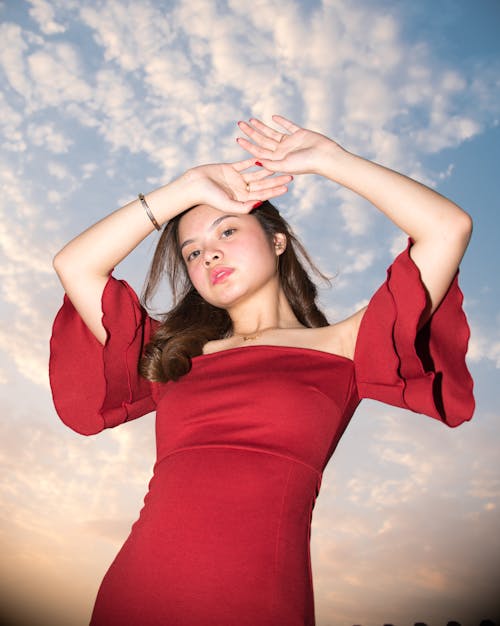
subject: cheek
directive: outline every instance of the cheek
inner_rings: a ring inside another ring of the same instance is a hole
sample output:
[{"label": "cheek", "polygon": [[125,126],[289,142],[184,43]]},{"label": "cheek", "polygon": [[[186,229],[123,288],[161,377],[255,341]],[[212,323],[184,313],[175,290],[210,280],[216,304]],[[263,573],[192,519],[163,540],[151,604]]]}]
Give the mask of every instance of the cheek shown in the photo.
[{"label": "cheek", "polygon": [[256,242],[254,246],[247,248],[244,253],[246,257],[247,264],[257,267],[261,267],[263,270],[268,267],[272,269],[276,267],[276,258],[274,252],[270,247],[267,241],[263,242]]},{"label": "cheek", "polygon": [[203,268],[201,268],[200,264],[194,263],[187,266],[187,272],[190,279],[195,288],[198,289],[200,282]]}]

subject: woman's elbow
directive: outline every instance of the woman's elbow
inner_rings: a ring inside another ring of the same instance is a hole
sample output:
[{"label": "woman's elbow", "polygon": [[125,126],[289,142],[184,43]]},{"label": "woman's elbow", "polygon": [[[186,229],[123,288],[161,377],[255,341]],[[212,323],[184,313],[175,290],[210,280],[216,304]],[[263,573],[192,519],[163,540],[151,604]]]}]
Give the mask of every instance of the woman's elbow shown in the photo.
[{"label": "woman's elbow", "polygon": [[58,276],[60,277],[66,272],[68,265],[67,255],[65,252],[65,248],[63,248],[57,252],[53,258],[52,263],[53,268]]},{"label": "woman's elbow", "polygon": [[472,235],[473,229],[473,221],[471,216],[467,212],[463,211],[462,212],[460,223],[457,228],[458,232],[458,235],[466,247],[468,244]]},{"label": "woman's elbow", "polygon": [[66,245],[58,252],[54,255],[52,263],[53,267],[60,280],[64,278],[69,278],[75,275],[81,275],[81,264],[78,259]]},{"label": "woman's elbow", "polygon": [[445,227],[446,231],[443,233],[446,240],[454,241],[462,247],[466,248],[472,235],[473,225],[472,217],[465,211],[458,207],[457,208],[458,210],[453,214],[452,219],[449,220]]}]

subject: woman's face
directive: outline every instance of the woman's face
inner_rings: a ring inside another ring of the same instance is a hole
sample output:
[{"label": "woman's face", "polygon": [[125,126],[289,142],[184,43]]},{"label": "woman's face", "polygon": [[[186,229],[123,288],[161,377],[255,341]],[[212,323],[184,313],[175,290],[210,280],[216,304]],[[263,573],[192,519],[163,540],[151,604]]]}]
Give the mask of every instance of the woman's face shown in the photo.
[{"label": "woman's face", "polygon": [[[179,241],[182,256],[186,265],[189,276],[198,293],[208,302],[218,307],[228,309],[259,293],[265,293],[265,288],[272,284],[278,285],[277,257],[284,249],[284,235],[276,234],[274,242],[270,241],[256,217],[248,214],[227,214],[207,205],[201,205],[194,208],[181,218],[179,225]],[[281,243],[281,248],[274,246]]]}]

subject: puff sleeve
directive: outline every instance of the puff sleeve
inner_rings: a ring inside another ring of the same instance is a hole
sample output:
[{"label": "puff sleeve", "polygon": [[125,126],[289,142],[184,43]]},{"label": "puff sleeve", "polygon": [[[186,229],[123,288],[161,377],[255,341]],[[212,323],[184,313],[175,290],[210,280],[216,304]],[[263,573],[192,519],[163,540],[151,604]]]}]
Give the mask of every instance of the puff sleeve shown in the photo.
[{"label": "puff sleeve", "polygon": [[420,277],[420,273],[410,256],[411,241],[407,249],[397,257],[387,271],[387,280],[373,296],[362,319],[358,335],[354,359],[358,393],[361,398],[370,398],[427,415],[440,420],[452,427],[471,419],[474,409],[473,382],[466,365],[465,359],[470,332],[462,306],[463,296],[458,285],[458,273],[453,281],[444,299],[423,328],[417,331],[419,320],[426,304],[426,293]]},{"label": "puff sleeve", "polygon": [[106,345],[100,344],[81,319],[78,313],[66,295],[62,306],[55,319],[50,344],[49,376],[55,408],[62,421],[72,429],[84,435],[93,434],[146,414],[155,409],[153,385],[138,374],[138,362],[144,346],[149,340],[155,323],[140,305],[136,294],[126,282],[110,277],[105,287],[102,298],[103,324],[107,333]]}]

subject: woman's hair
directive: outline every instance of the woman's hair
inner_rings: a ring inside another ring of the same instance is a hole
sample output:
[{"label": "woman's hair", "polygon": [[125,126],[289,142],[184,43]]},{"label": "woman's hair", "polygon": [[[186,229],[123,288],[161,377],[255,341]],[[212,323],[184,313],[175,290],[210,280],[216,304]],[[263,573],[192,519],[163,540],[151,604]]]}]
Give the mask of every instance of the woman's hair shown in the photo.
[{"label": "woman's hair", "polygon": [[[203,299],[191,283],[181,253],[178,235],[179,223],[187,211],[168,221],[157,245],[142,295],[143,303],[147,306],[151,301],[164,275],[168,274],[174,305],[164,316],[152,339],[147,345],[139,365],[139,371],[146,379],[156,382],[164,382],[177,379],[190,371],[192,357],[202,354],[204,344],[209,341],[225,338],[232,333],[232,322],[226,310],[214,306]],[[277,209],[267,201],[251,212],[257,219],[272,243],[277,232],[286,235],[286,248],[279,258],[278,269],[281,286],[290,305],[299,322],[308,327],[320,327],[328,325],[327,319],[316,305],[317,289],[306,271],[300,258],[305,261],[313,272],[324,280],[328,280],[315,266],[307,253]]]}]

